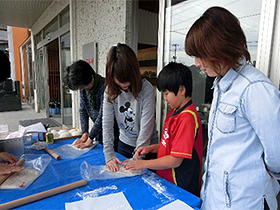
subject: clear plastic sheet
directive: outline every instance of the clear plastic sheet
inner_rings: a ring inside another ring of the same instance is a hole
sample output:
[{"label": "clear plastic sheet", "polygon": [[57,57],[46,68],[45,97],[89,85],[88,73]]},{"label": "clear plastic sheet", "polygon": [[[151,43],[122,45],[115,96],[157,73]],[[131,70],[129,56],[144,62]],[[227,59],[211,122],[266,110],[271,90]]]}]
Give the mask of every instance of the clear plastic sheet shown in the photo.
[{"label": "clear plastic sheet", "polygon": [[46,147],[46,143],[44,142],[37,142],[33,144],[30,146],[30,149],[41,150],[42,150]]},{"label": "clear plastic sheet", "polygon": [[[88,182],[94,184],[101,187],[96,187],[90,188],[85,192],[80,192],[75,195],[79,197],[83,200],[120,192],[123,192],[128,201],[133,209],[137,209],[154,210],[158,209],[177,199],[178,195],[177,194],[179,190],[184,191],[183,189],[173,188],[171,183],[164,180],[155,174],[147,170],[146,170],[139,176],[129,177],[122,179],[108,179],[108,174],[103,174],[102,178],[100,174],[96,174],[99,179],[93,180],[96,178],[92,177],[90,178],[93,179]],[[185,192],[181,192],[183,197]],[[144,197],[145,202],[141,202]],[[86,163],[85,160],[81,166]],[[169,184],[166,185],[166,181]],[[92,167],[96,169],[98,168]]]},{"label": "clear plastic sheet", "polygon": [[51,161],[51,157],[48,155],[45,154],[41,155],[21,155],[20,159],[24,158],[26,160],[25,161],[22,166],[26,168],[23,171],[17,172],[10,176],[0,187],[0,189],[25,189],[31,184],[43,173],[45,169]]},{"label": "clear plastic sheet", "polygon": [[117,192],[118,188],[116,185],[109,185],[111,186],[100,187],[93,190],[88,191],[84,192],[78,192],[77,195],[78,196],[82,198],[82,199],[86,199],[101,196],[99,195],[109,194]]},{"label": "clear plastic sheet", "polygon": [[94,141],[92,146],[85,148],[81,149],[77,148],[73,145],[75,141],[71,144],[65,144],[59,147],[52,149],[56,154],[60,155],[61,159],[75,159],[80,156],[88,152],[89,151],[99,143],[96,141]]},{"label": "clear plastic sheet", "polygon": [[122,171],[121,168],[125,164],[120,164],[119,167],[119,171],[117,172],[113,172],[108,169],[107,169],[105,165],[97,165],[91,166],[88,162],[84,161],[81,165],[80,168],[81,176],[85,179],[89,181],[90,180],[99,179],[97,180],[106,179],[113,179],[127,177],[132,177],[134,176],[143,174],[143,172],[142,170],[138,170],[132,171],[123,169]]}]

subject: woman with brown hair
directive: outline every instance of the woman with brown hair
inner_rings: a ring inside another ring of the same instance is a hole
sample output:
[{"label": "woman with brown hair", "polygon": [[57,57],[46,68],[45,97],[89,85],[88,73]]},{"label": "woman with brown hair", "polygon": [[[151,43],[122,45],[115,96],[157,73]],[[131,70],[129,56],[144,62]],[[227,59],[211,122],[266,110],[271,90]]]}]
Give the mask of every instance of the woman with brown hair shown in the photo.
[{"label": "woman with brown hair", "polygon": [[237,18],[226,9],[219,7],[212,7],[207,10],[191,27],[185,38],[185,50],[187,54],[195,58],[195,65],[211,77],[216,77],[213,85],[214,90],[208,125],[208,145],[201,194],[203,210],[222,209],[244,209],[248,210],[265,209],[277,210],[277,203],[276,196],[279,191],[279,185],[276,179],[280,174],[280,92],[265,75],[250,64],[250,55],[247,49],[246,38]]},{"label": "woman with brown hair", "polygon": [[120,133],[117,152],[128,158],[132,158],[138,147],[149,145],[153,143],[158,143],[157,139],[158,137],[156,127],[154,114],[155,108],[155,101],[154,88],[146,79],[142,79],[137,58],[133,50],[128,46],[120,43],[111,48],[107,56],[105,85],[106,87],[104,94],[103,111],[103,137],[104,153],[107,167],[112,171],[118,171],[118,163],[122,162],[117,158],[113,148],[114,136],[113,128],[115,115]]}]

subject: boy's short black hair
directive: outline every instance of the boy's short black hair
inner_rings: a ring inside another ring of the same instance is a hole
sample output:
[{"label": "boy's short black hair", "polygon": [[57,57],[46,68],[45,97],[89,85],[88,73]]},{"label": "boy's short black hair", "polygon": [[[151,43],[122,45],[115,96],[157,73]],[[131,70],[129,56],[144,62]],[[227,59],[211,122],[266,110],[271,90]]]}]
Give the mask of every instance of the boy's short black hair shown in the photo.
[{"label": "boy's short black hair", "polygon": [[170,62],[169,64],[165,66],[159,74],[158,76],[157,83],[157,87],[159,91],[163,91],[167,90],[173,92],[176,96],[177,94],[180,86],[184,86],[186,90],[185,96],[187,97],[187,96],[191,97],[192,95],[192,74],[189,68],[181,63]]},{"label": "boy's short black hair", "polygon": [[92,80],[92,75],[93,77],[95,73],[93,69],[87,62],[82,60],[78,60],[71,65],[66,68],[67,72],[66,78],[66,82],[68,86],[71,90],[76,90],[80,89],[85,86],[89,84]]},{"label": "boy's short black hair", "polygon": [[10,63],[8,56],[1,50],[0,51],[0,59],[1,69],[2,69],[0,73],[0,83],[4,82],[7,78],[9,78],[11,74],[11,70]]}]

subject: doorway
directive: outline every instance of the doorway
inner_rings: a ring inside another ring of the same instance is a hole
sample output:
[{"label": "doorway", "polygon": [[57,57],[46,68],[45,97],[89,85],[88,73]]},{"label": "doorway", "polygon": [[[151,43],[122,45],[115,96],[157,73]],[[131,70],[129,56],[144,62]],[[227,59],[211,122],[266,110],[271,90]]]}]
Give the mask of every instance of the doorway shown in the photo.
[{"label": "doorway", "polygon": [[48,100],[49,108],[49,117],[51,117],[61,124],[72,127],[72,109],[71,92],[67,86],[65,82],[66,68],[71,63],[70,54],[70,34],[68,31],[67,33],[58,38],[46,45],[48,58],[48,79],[49,101]]},{"label": "doorway", "polygon": [[50,43],[46,46],[47,50],[48,58],[48,78],[49,98],[49,102],[48,100],[49,108],[49,116],[55,118],[60,124],[61,122],[61,108],[60,103],[61,105],[60,88],[60,70],[59,65],[60,67],[59,60],[59,46],[58,39],[56,39]]}]

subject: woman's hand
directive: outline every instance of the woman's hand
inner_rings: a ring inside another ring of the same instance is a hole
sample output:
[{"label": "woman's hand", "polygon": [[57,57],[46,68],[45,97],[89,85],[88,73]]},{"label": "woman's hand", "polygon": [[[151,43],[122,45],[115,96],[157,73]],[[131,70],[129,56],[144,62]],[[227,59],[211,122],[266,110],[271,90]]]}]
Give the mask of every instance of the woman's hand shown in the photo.
[{"label": "woman's hand", "polygon": [[115,172],[119,170],[118,164],[121,164],[121,161],[117,158],[113,158],[115,159],[112,159],[106,163],[106,167],[111,171]]},{"label": "woman's hand", "polygon": [[11,163],[9,164],[13,164],[17,162],[18,160],[19,159],[15,156],[6,152],[0,152],[0,160],[6,162]]},{"label": "woman's hand", "polygon": [[14,164],[0,164],[0,175],[4,175],[9,174],[15,172],[21,171],[25,168],[23,167],[17,166]]}]

